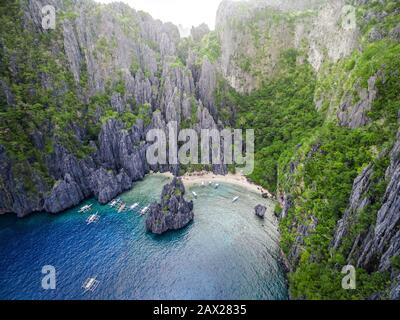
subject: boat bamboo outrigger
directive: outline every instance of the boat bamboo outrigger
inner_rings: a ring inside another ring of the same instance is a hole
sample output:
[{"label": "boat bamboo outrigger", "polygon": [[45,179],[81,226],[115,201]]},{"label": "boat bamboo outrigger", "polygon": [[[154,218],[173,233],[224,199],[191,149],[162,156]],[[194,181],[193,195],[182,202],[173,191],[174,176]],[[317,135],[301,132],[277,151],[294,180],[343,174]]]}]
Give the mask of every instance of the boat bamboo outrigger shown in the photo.
[{"label": "boat bamboo outrigger", "polygon": [[149,207],[147,206],[145,207],[141,210],[141,215],[145,215],[146,213],[149,209]]},{"label": "boat bamboo outrigger", "polygon": [[136,203],[130,206],[130,210],[132,210],[132,211],[138,207],[139,205],[139,203]]},{"label": "boat bamboo outrigger", "polygon": [[119,208],[118,211],[118,213],[120,213],[124,211],[126,207],[126,204],[124,203],[122,203]]},{"label": "boat bamboo outrigger", "polygon": [[114,207],[117,203],[116,199],[115,201],[114,199],[110,204],[111,207]]},{"label": "boat bamboo outrigger", "polygon": [[111,207],[119,206],[121,203],[122,202],[120,198],[113,200],[110,204]]},{"label": "boat bamboo outrigger", "polygon": [[93,205],[91,203],[90,205],[86,205],[82,207],[79,211],[79,213],[84,213],[90,211]]},{"label": "boat bamboo outrigger", "polygon": [[90,216],[88,218],[86,221],[87,223],[87,225],[97,222],[98,222],[99,218],[100,218],[98,214],[98,211],[97,213]]},{"label": "boat bamboo outrigger", "polygon": [[83,290],[84,288],[85,293],[89,291],[94,292],[98,286],[99,285],[99,281],[98,281],[95,276],[94,278],[88,278],[84,283],[82,286]]},{"label": "boat bamboo outrigger", "polygon": [[233,197],[232,203],[236,202],[239,198],[239,196],[238,196],[234,198]]}]

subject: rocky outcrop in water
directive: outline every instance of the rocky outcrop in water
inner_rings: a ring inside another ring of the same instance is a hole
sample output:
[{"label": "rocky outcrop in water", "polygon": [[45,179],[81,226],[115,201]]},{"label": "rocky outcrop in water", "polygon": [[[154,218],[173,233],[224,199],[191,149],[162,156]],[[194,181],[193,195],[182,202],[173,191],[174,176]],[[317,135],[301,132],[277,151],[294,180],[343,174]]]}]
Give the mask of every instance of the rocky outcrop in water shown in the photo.
[{"label": "rocky outcrop in water", "polygon": [[188,202],[184,199],[185,189],[181,179],[175,177],[171,183],[164,186],[161,196],[161,202],[152,204],[149,209],[149,213],[146,219],[146,228],[153,233],[160,234],[167,232],[169,230],[178,230],[188,225],[194,219],[193,206],[193,201]]},{"label": "rocky outcrop in water", "polygon": [[261,205],[257,205],[255,208],[255,213],[258,217],[263,218],[264,218],[267,208],[265,206]]}]

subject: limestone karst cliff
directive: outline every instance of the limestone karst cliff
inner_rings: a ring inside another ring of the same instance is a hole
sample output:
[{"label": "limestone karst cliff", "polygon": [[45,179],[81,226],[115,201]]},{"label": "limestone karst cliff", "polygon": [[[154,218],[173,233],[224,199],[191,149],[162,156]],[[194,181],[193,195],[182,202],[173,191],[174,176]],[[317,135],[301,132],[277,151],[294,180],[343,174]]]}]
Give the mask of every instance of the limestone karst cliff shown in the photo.
[{"label": "limestone karst cliff", "polygon": [[[195,66],[186,63],[186,54],[181,58],[179,48],[181,39],[177,27],[169,23],[162,23],[143,12],[139,12],[121,3],[102,5],[89,0],[79,1],[58,1],[25,0],[9,2],[2,7],[2,23],[11,27],[3,29],[0,39],[1,51],[1,95],[2,118],[1,155],[2,159],[0,199],[0,212],[14,212],[21,216],[37,211],[61,212],[91,195],[95,195],[102,203],[106,203],[119,193],[131,187],[133,182],[143,178],[149,170],[169,170],[169,168],[149,168],[145,161],[146,146],[143,142],[147,131],[151,128],[165,128],[168,121],[176,121],[182,126],[193,125],[198,129],[218,127],[218,118],[213,96],[216,84],[215,66],[204,56],[195,57]],[[42,30],[42,6],[52,4],[57,10],[56,30]],[[215,166],[214,171],[224,173],[226,168]],[[35,109],[34,114],[26,113],[27,108]],[[195,39],[198,32],[193,29]]]},{"label": "limestone karst cliff", "polygon": [[[203,25],[193,29],[190,38],[180,38],[177,26],[158,21],[121,3],[101,5],[90,0],[10,0],[0,7],[0,139],[0,213],[15,213],[21,217],[36,211],[60,212],[91,196],[96,196],[103,204],[130,187],[150,170],[180,172],[178,167],[161,166],[150,167],[145,160],[145,135],[150,128],[166,128],[167,121],[177,121],[182,128],[220,128],[225,127],[252,128],[256,130],[256,168],[250,178],[276,194],[282,239],[281,244],[290,265],[289,282],[292,298],[338,299],[353,298],[399,298],[399,179],[398,164],[399,134],[400,6],[397,0],[303,0],[293,1],[273,0],[223,1],[218,9],[215,32]],[[357,292],[343,291],[340,286],[341,268],[344,264],[354,264],[359,275]],[[52,3],[57,9],[57,29],[45,31],[41,28],[41,6]],[[226,173],[225,165],[211,168],[218,173]]]},{"label": "limestone karst cliff", "polygon": [[398,141],[399,111],[399,84],[398,77],[400,48],[398,35],[400,6],[396,1],[258,1],[242,2],[224,1],[219,8],[216,31],[221,41],[220,71],[228,83],[237,91],[245,94],[237,100],[237,122],[256,129],[256,169],[250,178],[277,193],[280,204],[275,211],[281,218],[282,247],[291,266],[289,280],[292,298],[323,298],[346,299],[352,294],[340,289],[341,265],[352,264],[357,268],[359,289],[352,297],[378,299],[398,299],[399,286],[398,279],[398,221],[400,214],[396,186],[398,182],[395,167]]},{"label": "limestone karst cliff", "polygon": [[342,28],[344,0],[332,1],[251,1],[247,3],[231,1],[222,2],[217,15],[217,24],[216,29],[221,39],[222,52],[221,57],[221,71],[232,87],[241,92],[248,92],[260,87],[264,78],[272,76],[276,72],[279,57],[283,51],[289,48],[293,48],[303,51],[299,59],[307,60],[315,70],[319,71],[323,63],[327,61],[337,62],[341,58],[349,55],[358,45],[358,28]]}]

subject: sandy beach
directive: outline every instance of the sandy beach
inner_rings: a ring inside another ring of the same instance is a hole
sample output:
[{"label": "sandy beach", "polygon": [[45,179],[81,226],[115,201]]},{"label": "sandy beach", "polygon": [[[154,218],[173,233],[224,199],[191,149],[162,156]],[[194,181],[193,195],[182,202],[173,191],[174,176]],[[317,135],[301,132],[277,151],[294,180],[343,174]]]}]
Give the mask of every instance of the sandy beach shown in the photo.
[{"label": "sandy beach", "polygon": [[[203,171],[203,172],[188,173],[182,176],[182,180],[186,188],[195,185],[201,185],[204,181],[204,184],[208,184],[210,181],[214,183],[227,183],[237,185],[245,188],[260,195],[264,194],[268,194],[269,198],[273,198],[269,191],[251,182],[243,175],[239,173],[234,174],[230,173],[224,176],[222,175],[216,175],[211,172],[207,172]],[[170,173],[160,173],[165,176],[171,177],[174,176]]]}]

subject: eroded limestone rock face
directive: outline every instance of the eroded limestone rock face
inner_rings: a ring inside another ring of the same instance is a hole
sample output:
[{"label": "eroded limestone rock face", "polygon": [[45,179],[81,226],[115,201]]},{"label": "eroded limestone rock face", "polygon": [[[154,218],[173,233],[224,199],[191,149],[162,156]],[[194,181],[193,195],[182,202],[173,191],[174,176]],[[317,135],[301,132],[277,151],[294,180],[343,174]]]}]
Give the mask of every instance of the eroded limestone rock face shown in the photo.
[{"label": "eroded limestone rock face", "polygon": [[[94,151],[83,159],[77,157],[53,135],[54,123],[48,123],[47,127],[32,132],[32,144],[43,153],[45,145],[50,139],[53,151],[45,156],[44,167],[48,177],[37,171],[29,161],[17,163],[7,155],[7,150],[0,146],[0,156],[2,163],[0,169],[0,213],[13,212],[23,216],[35,211],[59,212],[75,205],[84,198],[96,196],[100,202],[105,203],[131,186],[134,181],[141,180],[149,170],[179,172],[179,166],[160,166],[151,168],[147,165],[145,136],[150,128],[164,128],[169,121],[188,122],[197,129],[215,127],[218,120],[214,99],[218,67],[208,61],[198,68],[185,61],[179,61],[177,49],[180,40],[179,29],[171,23],[163,23],[142,12],[137,11],[122,3],[102,5],[92,1],[30,0],[21,3],[22,23],[26,31],[35,36],[43,33],[41,8],[46,5],[53,5],[57,11],[56,30],[51,31],[54,38],[49,45],[49,55],[62,65],[74,83],[73,89],[67,82],[57,88],[51,76],[41,72],[41,86],[56,96],[62,97],[75,90],[83,105],[88,104],[95,95],[107,95],[107,108],[119,115],[126,113],[137,114],[140,106],[147,104],[150,124],[139,119],[132,128],[114,117],[104,122],[104,106],[96,106],[94,114],[94,123],[81,125],[72,122],[70,126],[76,137],[77,143],[82,145],[87,141],[89,126],[98,126],[101,133],[88,144]],[[0,80],[0,101],[12,107],[15,101],[10,85],[13,79]],[[193,37],[199,39],[210,31],[205,25],[193,29]],[[19,67],[11,58],[9,68],[14,79],[18,79]],[[25,178],[17,177],[18,166],[23,166]],[[215,172],[226,173],[226,166],[215,167]],[[6,49],[0,40],[0,50]],[[85,110],[77,110],[80,115]]]},{"label": "eroded limestone rock face", "polygon": [[[260,87],[263,79],[273,76],[276,71],[277,63],[283,51],[294,48],[308,53],[298,61],[307,59],[317,73],[325,61],[336,62],[352,53],[357,46],[359,34],[356,26],[348,26],[342,22],[348,18],[343,9],[346,4],[344,0],[332,1],[321,0],[309,1],[296,1],[268,0],[264,1],[239,2],[235,1],[223,1],[218,10],[216,27],[221,43],[222,50],[221,63],[221,72],[233,88],[240,92],[249,92]],[[287,21],[286,17],[290,14],[294,18]]]},{"label": "eroded limestone rock face", "polygon": [[44,205],[44,209],[48,212],[53,213],[57,213],[67,209],[72,206],[78,205],[81,201],[85,198],[79,186],[72,178],[69,174],[66,174],[64,180],[59,181],[54,187],[49,197],[46,198]]},{"label": "eroded limestone rock face", "polygon": [[400,254],[400,232],[398,229],[400,222],[400,134],[399,132],[397,141],[391,153],[391,163],[386,173],[386,177],[388,184],[383,200],[383,204],[378,213],[375,228],[371,229],[369,234],[363,244],[361,254],[358,260],[357,264],[367,269],[376,263],[380,271],[389,270],[391,266],[390,258]]},{"label": "eroded limestone rock face", "polygon": [[366,125],[369,121],[367,114],[371,109],[374,102],[378,95],[377,82],[383,78],[383,72],[378,72],[377,74],[369,78],[367,88],[363,88],[356,82],[355,87],[359,97],[359,101],[353,104],[353,98],[351,92],[345,93],[343,98],[337,114],[340,125],[345,126],[352,128],[357,128]]},{"label": "eroded limestone rock face", "polygon": [[[390,154],[391,161],[389,166],[386,171],[386,180],[388,183],[381,207],[378,211],[375,224],[370,226],[368,230],[355,236],[351,249],[347,254],[347,261],[356,265],[369,271],[390,271],[392,275],[393,288],[392,293],[392,297],[398,296],[399,289],[398,272],[392,269],[391,258],[400,255],[400,232],[398,228],[400,221],[400,131],[396,142]],[[331,246],[336,249],[340,247],[343,239],[347,236],[350,227],[358,223],[359,215],[362,210],[370,203],[370,196],[369,191],[372,184],[373,165],[369,165],[355,180],[348,207],[343,217],[338,223],[334,239]]]},{"label": "eroded limestone rock face", "polygon": [[89,157],[83,160],[79,160],[64,148],[57,145],[54,154],[49,157],[49,168],[52,175],[60,179],[45,198],[43,210],[53,213],[57,213],[76,205],[85,198],[94,195],[100,203],[105,204],[121,193],[131,188],[133,182],[142,179],[148,170],[145,160],[145,150],[146,146],[140,143],[143,132],[143,125],[140,120],[131,130],[125,130],[121,121],[109,120],[103,127],[99,136],[100,147]]},{"label": "eroded limestone rock face", "polygon": [[107,171],[103,168],[100,168],[91,175],[90,181],[93,192],[98,200],[101,204],[105,204],[118,195],[123,192],[130,189],[132,186],[132,180],[126,173],[123,168],[117,176],[111,171]]},{"label": "eroded limestone rock face", "polygon": [[358,214],[362,210],[370,203],[370,199],[368,198],[367,193],[371,185],[371,179],[373,172],[373,168],[371,164],[368,167],[364,169],[362,173],[355,179],[351,196],[350,195],[349,205],[344,214],[342,219],[338,223],[335,235],[332,244],[333,248],[338,249],[344,236],[346,236],[351,223],[354,223],[353,216]]},{"label": "eroded limestone rock face", "polygon": [[164,186],[161,196],[161,202],[152,204],[149,209],[149,213],[146,219],[146,228],[153,233],[160,234],[167,232],[169,230],[178,230],[188,225],[194,219],[193,206],[193,201],[188,202],[184,199],[185,189],[181,179],[175,177],[171,183]]},{"label": "eroded limestone rock face", "polygon": [[197,42],[202,40],[203,37],[210,32],[210,31],[209,27],[205,24],[203,23],[196,27],[192,27],[190,34],[193,40]]}]

